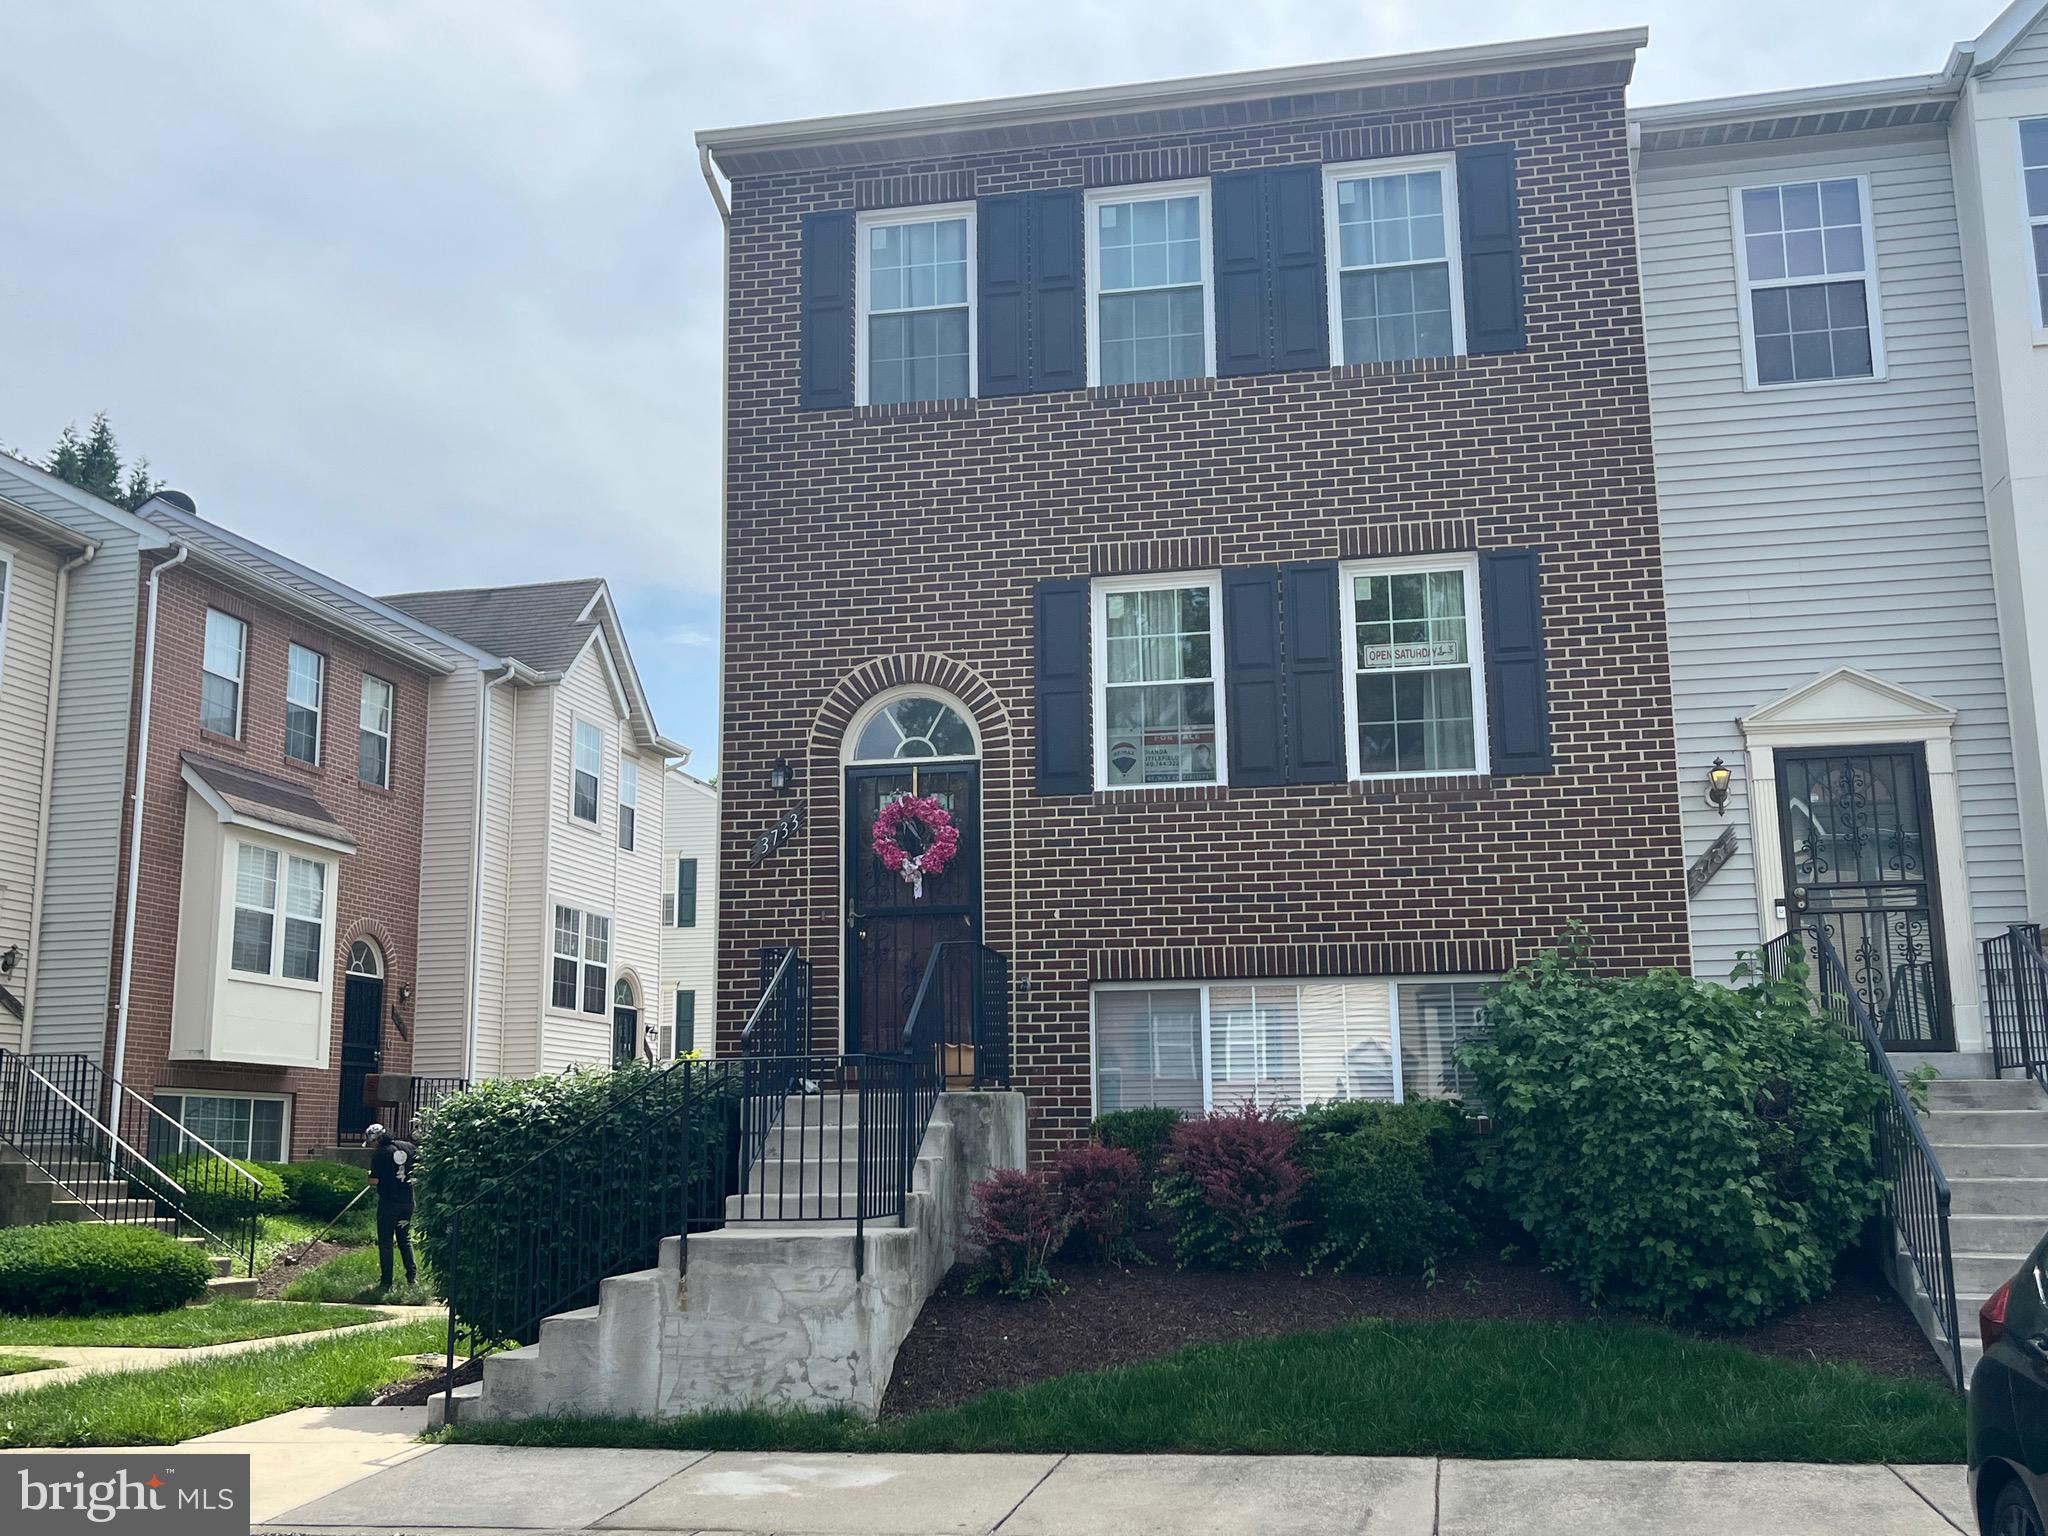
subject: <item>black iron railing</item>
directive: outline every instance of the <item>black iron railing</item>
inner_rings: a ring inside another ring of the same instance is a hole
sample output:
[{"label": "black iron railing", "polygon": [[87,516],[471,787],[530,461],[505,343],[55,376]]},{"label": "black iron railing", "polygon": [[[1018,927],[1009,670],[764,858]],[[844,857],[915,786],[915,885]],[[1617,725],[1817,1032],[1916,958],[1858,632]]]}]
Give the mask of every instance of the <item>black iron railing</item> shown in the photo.
[{"label": "black iron railing", "polygon": [[1954,1386],[1963,1389],[1963,1366],[1950,1232],[1951,1191],[1909,1096],[1892,1063],[1876,1025],[1826,933],[1808,929],[1782,936],[1765,946],[1766,969],[1775,980],[1802,976],[1820,1016],[1863,1050],[1869,1066],[1883,1080],[1887,1090],[1874,1115],[1873,1134],[1880,1170],[1887,1183],[1881,1211],[1912,1265],[1948,1352]]},{"label": "black iron railing", "polygon": [[2036,924],[2017,924],[1983,943],[1987,1006],[1994,1067],[1999,1074],[2012,1069],[2021,1070],[2043,1087],[2048,1089],[2048,960],[2044,960],[2041,927]]},{"label": "black iron railing", "polygon": [[0,1049],[0,1137],[94,1219],[119,1224],[167,1225],[177,1235],[196,1235],[239,1261],[246,1274],[253,1274],[261,1187],[254,1175],[82,1055],[49,1053],[20,1054]]},{"label": "black iron railing", "polygon": [[722,1225],[732,1180],[739,1082],[737,1062],[681,1060],[658,1070],[622,1069],[620,1095],[534,1148],[530,1157],[463,1190],[459,1202],[421,1201],[423,1250],[448,1299],[445,1410],[452,1420],[458,1338],[467,1335],[470,1361],[491,1345],[534,1342],[544,1318],[594,1303],[603,1280],[656,1263],[662,1239]]},{"label": "black iron railing", "polygon": [[405,1100],[396,1106],[392,1121],[387,1127],[395,1136],[416,1140],[420,1115],[451,1095],[465,1091],[472,1085],[466,1077],[414,1077]]}]

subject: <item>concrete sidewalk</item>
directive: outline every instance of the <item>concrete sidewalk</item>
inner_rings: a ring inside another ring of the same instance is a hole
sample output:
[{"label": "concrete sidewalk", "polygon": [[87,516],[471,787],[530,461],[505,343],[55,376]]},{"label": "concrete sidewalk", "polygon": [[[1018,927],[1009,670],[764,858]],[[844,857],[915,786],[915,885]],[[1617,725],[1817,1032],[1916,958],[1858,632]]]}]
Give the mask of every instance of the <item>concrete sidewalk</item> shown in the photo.
[{"label": "concrete sidewalk", "polygon": [[[787,1533],[792,1536],[915,1536],[1002,1531],[1003,1536],[1077,1536],[1148,1531],[1193,1535],[1280,1530],[1295,1536],[1364,1532],[1385,1536],[1763,1536],[1974,1536],[1962,1468],[1342,1458],[1048,1455],[873,1456],[502,1448],[461,1445],[399,1449],[364,1418],[349,1427],[367,1453],[354,1480],[346,1480],[346,1450],[315,1463],[309,1425],[249,1426],[191,1447],[256,1452],[257,1530],[294,1533],[479,1531]],[[287,1508],[279,1495],[302,1467],[303,1486],[333,1489]],[[288,1458],[263,1471],[270,1447]]]}]

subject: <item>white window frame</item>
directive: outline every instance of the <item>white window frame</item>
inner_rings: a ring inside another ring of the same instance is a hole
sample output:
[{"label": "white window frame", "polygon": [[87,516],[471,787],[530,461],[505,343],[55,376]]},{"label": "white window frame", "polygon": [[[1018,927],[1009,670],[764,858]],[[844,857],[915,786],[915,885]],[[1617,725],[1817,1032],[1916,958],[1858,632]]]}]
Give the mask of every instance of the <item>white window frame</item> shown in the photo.
[{"label": "white window frame", "polygon": [[[1090,606],[1091,709],[1096,790],[1117,793],[1221,787],[1228,784],[1228,747],[1225,688],[1225,619],[1220,570],[1097,579],[1091,583]],[[1111,784],[1109,779],[1107,711],[1108,651],[1106,631],[1107,599],[1110,594],[1203,586],[1209,591],[1211,619],[1211,682],[1215,693],[1216,777],[1211,781],[1179,781],[1169,784]]]},{"label": "white window frame", "polygon": [[[242,740],[244,734],[249,628],[247,621],[222,609],[209,606],[202,624],[201,645],[202,679],[209,675],[233,684],[235,691],[235,727],[231,739]],[[237,626],[239,637],[236,675],[232,678],[212,670],[206,663],[206,631],[215,615]],[[203,724],[203,687],[202,683],[202,729],[218,736]]]},{"label": "white window frame", "polygon": [[[1745,392],[1866,385],[1885,381],[1888,372],[1883,319],[1882,292],[1869,175],[1860,173],[1846,176],[1818,172],[1730,186],[1729,197],[1737,281],[1738,317]],[[1860,275],[1831,274],[1793,278],[1752,280],[1749,274],[1742,197],[1746,191],[1852,179],[1858,186],[1865,269]],[[1858,280],[1864,284],[1872,367],[1868,375],[1762,383],[1758,376],[1752,296],[1759,289],[1818,286]]]},{"label": "white window frame", "polygon": [[[310,991],[325,991],[333,958],[337,888],[336,862],[282,845],[230,837],[226,845],[227,950],[225,967],[230,978],[256,984],[265,984]],[[271,920],[270,962],[268,971],[247,970],[233,965],[233,929],[237,911],[259,912],[266,909],[243,905],[239,899],[238,875],[241,851],[245,847],[273,854],[277,860],[274,903],[268,910]],[[321,868],[320,974],[310,979],[285,975],[286,921],[307,921],[289,914],[289,871],[294,860]]]},{"label": "white window frame", "polygon": [[[613,966],[614,941],[610,914],[587,910],[581,912],[582,955],[578,1007],[577,1011],[584,1016],[611,1019],[614,1011],[613,986],[616,979]],[[597,992],[601,1006],[596,1011],[589,1008],[590,972],[594,967],[600,971]],[[601,943],[604,948],[603,960],[593,959],[593,948]],[[594,923],[604,924],[604,933],[601,940],[594,931]]]},{"label": "white window frame", "polygon": [[[595,829],[601,826],[602,779],[605,733],[601,725],[572,715],[571,744],[571,771],[569,776],[568,817],[571,822]],[[576,778],[583,770],[579,767],[580,737],[586,729],[595,734],[597,742],[591,817],[585,818],[577,811]]]},{"label": "white window frame", "polygon": [[[1347,774],[1351,780],[1365,782],[1392,780],[1466,777],[1490,772],[1489,720],[1478,555],[1470,552],[1341,562],[1338,568],[1340,621],[1345,672],[1343,687]],[[1467,769],[1401,771],[1367,774],[1360,761],[1357,683],[1359,664],[1353,579],[1359,576],[1456,569],[1465,575],[1468,663],[1473,674],[1474,740],[1474,767]]]},{"label": "white window frame", "polygon": [[2022,225],[2022,260],[2029,286],[2030,307],[2034,316],[2034,341],[2036,346],[2048,346],[2048,293],[2044,293],[2042,280],[2045,275],[2036,262],[2034,243],[2036,229],[2048,227],[2048,212],[2039,215],[2031,214],[2026,180],[2027,168],[2023,130],[2025,124],[2038,121],[2048,126],[2048,115],[2029,116],[2014,119],[2015,164],[2018,181],[2019,209]]},{"label": "white window frame", "polygon": [[[546,998],[548,1011],[558,1013],[581,1013],[582,983],[583,913],[581,909],[562,902],[551,902],[550,907],[550,963],[546,974],[547,982]],[[564,959],[571,960],[575,970],[571,1002],[566,1008],[555,1000],[555,963]],[[561,931],[558,918],[565,913],[575,920],[571,953],[559,949]]]},{"label": "white window frame", "polygon": [[[359,691],[357,768],[358,782],[386,790],[390,787],[392,772],[392,738],[395,728],[396,685],[389,680],[365,672],[361,678],[362,686]],[[363,697],[372,683],[382,686],[386,690],[384,710],[387,729],[382,733],[362,724],[362,711]],[[365,735],[379,737],[383,743],[383,776],[381,781],[365,779],[361,777],[361,738]]]},{"label": "white window frame", "polygon": [[639,776],[637,760],[629,754],[622,752],[620,756],[618,790],[618,845],[621,851],[630,853],[636,850],[638,839],[638,796]]},{"label": "white window frame", "polygon": [[[1204,379],[1217,377],[1214,261],[1209,179],[1203,178],[1171,182],[1113,186],[1091,189],[1084,194],[1085,247],[1084,328],[1087,340],[1087,381],[1090,388],[1101,385],[1099,358],[1100,323],[1099,318],[1101,259],[1097,211],[1100,205],[1146,201],[1191,195],[1197,196],[1201,252],[1200,265],[1204,326]],[[1145,385],[1119,386],[1141,388]]]},{"label": "white window frame", "polygon": [[[1459,197],[1454,153],[1372,161],[1359,161],[1324,167],[1323,200],[1328,346],[1332,367],[1350,364],[1344,353],[1341,307],[1341,247],[1337,189],[1340,181],[1433,171],[1442,175],[1445,247],[1449,273],[1453,357],[1467,355]],[[1370,271],[1433,265],[1434,261],[1409,261],[1347,270]]]},{"label": "white window frame", "polygon": [[[322,765],[324,738],[324,707],[328,660],[325,654],[297,642],[289,642],[287,648],[287,671],[285,756],[291,761],[318,767]],[[289,713],[292,708],[310,709],[313,716],[313,756],[309,759],[301,758],[290,750]],[[315,664],[315,701],[309,706],[292,699],[293,663],[301,655],[311,657]]]},{"label": "white window frame", "polygon": [[[978,392],[978,281],[976,204],[968,202],[873,210],[857,214],[855,234],[855,304],[856,326],[854,373],[855,401],[860,406],[870,405],[869,322],[869,233],[875,229],[964,218],[966,226],[966,298],[968,345],[967,393],[964,397],[944,396],[938,399],[975,398]],[[917,311],[889,310],[885,314]]]},{"label": "white window frame", "polygon": [[[280,1120],[280,1160],[289,1160],[292,1144],[293,1096],[289,1094],[239,1091],[165,1085],[153,1090],[151,1102],[181,1129],[185,1128],[185,1102],[191,1098],[245,1101],[251,1103],[251,1128],[253,1137],[253,1105],[258,1102],[275,1102],[283,1105]],[[252,1141],[250,1150],[246,1153],[209,1143],[228,1156],[256,1162]],[[173,1097],[181,1101],[179,1110],[175,1116],[163,1109],[163,1100]],[[189,1136],[195,1141],[206,1140],[192,1131]]]}]

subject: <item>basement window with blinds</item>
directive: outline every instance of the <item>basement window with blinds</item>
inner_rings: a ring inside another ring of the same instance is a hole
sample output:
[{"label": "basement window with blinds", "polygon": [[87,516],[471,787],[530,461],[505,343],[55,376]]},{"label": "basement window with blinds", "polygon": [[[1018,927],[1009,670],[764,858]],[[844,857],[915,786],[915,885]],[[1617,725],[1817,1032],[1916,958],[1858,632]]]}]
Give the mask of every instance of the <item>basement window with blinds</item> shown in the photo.
[{"label": "basement window with blinds", "polygon": [[1477,1035],[1487,977],[1218,983],[1176,987],[1102,986],[1092,994],[1095,1113],[1147,1107],[1172,1107],[1188,1113],[1233,1109],[1247,1102],[1290,1111],[1317,1102],[1355,1097],[1400,1102],[1411,1097],[1473,1098],[1477,1086],[1455,1060],[1457,1047]]}]

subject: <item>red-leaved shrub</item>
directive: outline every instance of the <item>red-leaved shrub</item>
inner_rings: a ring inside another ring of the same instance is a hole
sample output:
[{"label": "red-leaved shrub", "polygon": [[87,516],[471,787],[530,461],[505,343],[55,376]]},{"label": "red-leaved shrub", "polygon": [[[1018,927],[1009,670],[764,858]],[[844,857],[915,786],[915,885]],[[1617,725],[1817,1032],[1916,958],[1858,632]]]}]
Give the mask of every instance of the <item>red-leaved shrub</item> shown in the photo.
[{"label": "red-leaved shrub", "polygon": [[1248,1102],[1234,1111],[1185,1120],[1174,1128],[1166,1178],[1159,1184],[1159,1197],[1179,1217],[1173,1245],[1180,1265],[1197,1262],[1233,1269],[1259,1268],[1286,1251],[1287,1232],[1300,1224],[1292,1215],[1307,1178],[1291,1157],[1296,1135],[1293,1124]]},{"label": "red-leaved shrub", "polygon": [[1132,1233],[1146,1193],[1146,1182],[1138,1158],[1128,1149],[1081,1143],[1064,1149],[1055,1160],[1053,1175],[1063,1195],[1071,1226],[1068,1247],[1079,1256],[1100,1261],[1118,1261],[1133,1252]]},{"label": "red-leaved shrub", "polygon": [[1008,1296],[1030,1297],[1056,1288],[1046,1263],[1066,1238],[1069,1228],[1065,1197],[1050,1169],[1031,1171],[1004,1169],[970,1187],[976,1208],[970,1229],[970,1240],[986,1249],[984,1268],[970,1284],[975,1288],[991,1284]]}]

